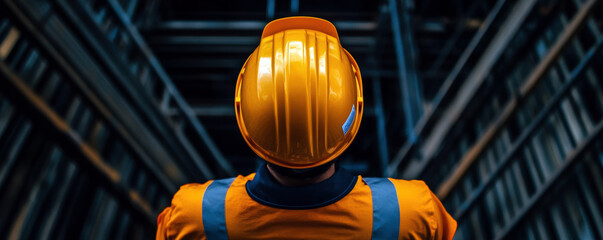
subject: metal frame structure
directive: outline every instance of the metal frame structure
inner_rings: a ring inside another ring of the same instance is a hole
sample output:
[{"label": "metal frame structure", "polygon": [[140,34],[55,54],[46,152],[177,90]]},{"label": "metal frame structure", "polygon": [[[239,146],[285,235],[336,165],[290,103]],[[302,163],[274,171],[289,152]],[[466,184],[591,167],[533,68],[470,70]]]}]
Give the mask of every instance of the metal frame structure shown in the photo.
[{"label": "metal frame structure", "polygon": [[[505,1],[445,0],[418,1],[394,0],[320,4],[324,9],[335,6],[347,9],[323,11],[299,0],[284,2],[266,0],[264,6],[246,5],[232,12],[232,18],[213,13],[210,8],[223,9],[220,3],[189,3],[206,8],[190,11],[179,2],[104,0],[1,0],[0,5],[0,187],[1,197],[0,235],[12,238],[63,238],[67,236],[138,239],[151,237],[156,216],[181,184],[253,171],[260,160],[247,148],[238,131],[232,105],[235,77],[248,54],[257,46],[262,28],[274,18],[299,14],[330,18],[340,32],[342,44],[358,60],[363,76],[366,104],[363,126],[351,147],[340,158],[339,163],[360,174],[425,180],[459,224],[456,239],[599,239],[603,237],[603,151],[603,67],[603,45],[602,6],[598,0]],[[32,231],[33,226],[42,226],[40,231]]]},{"label": "metal frame structure", "polygon": [[[220,176],[233,176],[233,171],[189,107],[179,94],[131,22],[129,17],[135,15],[136,3],[130,3],[125,12],[116,1],[66,3],[61,0],[49,2],[7,0],[0,3],[3,15],[0,19],[0,67],[1,73],[0,112],[0,188],[5,191],[1,234],[17,238],[30,236],[63,238],[67,235],[85,238],[92,235],[118,239],[147,238],[153,235],[156,215],[166,204],[179,185],[193,180],[199,181]],[[101,8],[100,15],[79,15],[87,9]],[[31,232],[33,223],[43,227],[40,231]],[[160,106],[169,106],[173,114],[161,110]],[[51,194],[52,188],[58,192]]]},{"label": "metal frame structure", "polygon": [[[63,1],[58,1],[61,10],[65,12],[66,17],[71,18],[73,24],[77,26],[84,32],[86,27],[82,22],[87,23],[87,27],[96,25],[102,32],[87,34],[86,39],[90,44],[96,42],[99,36],[108,35],[110,42],[113,35],[113,41],[119,41],[117,37],[121,36],[121,41],[129,43],[122,46],[121,53],[125,59],[129,60],[136,68],[130,70],[133,74],[137,75],[140,82],[146,86],[154,101],[139,104],[147,108],[146,112],[157,114],[155,118],[166,117],[167,106],[171,106],[172,111],[177,110],[178,117],[172,116],[171,120],[177,124],[179,131],[175,131],[176,135],[176,141],[167,140],[165,144],[170,142],[179,143],[185,148],[185,152],[192,158],[196,168],[201,169],[204,176],[208,179],[214,178],[214,174],[222,172],[220,176],[230,176],[235,175],[232,167],[217,147],[201,122],[193,115],[191,110],[142,38],[130,21],[127,14],[121,8],[116,1],[107,1],[106,5],[95,6],[100,12],[96,15],[92,5],[79,7],[91,16],[97,16],[87,21],[83,15],[77,16],[71,6]],[[192,131],[202,140],[203,144],[211,155],[203,157],[200,151],[190,144],[196,141],[190,135],[184,134],[184,131]],[[116,68],[115,73],[125,75],[119,83],[128,83],[127,70],[120,72]],[[207,166],[208,160],[215,161],[219,167],[215,167],[211,169]],[[140,86],[132,86],[129,92],[136,95]],[[102,48],[94,47],[100,56],[104,55]],[[168,125],[157,129],[170,129]],[[112,23],[113,26],[108,27],[104,26]],[[153,107],[160,104],[161,108]],[[112,55],[119,57],[119,53]],[[106,63],[112,63],[108,59]]]},{"label": "metal frame structure", "polygon": [[[461,71],[470,67],[467,63],[470,58],[477,54],[476,49],[480,43],[490,39],[484,39],[485,32],[493,31],[491,27],[495,19],[500,18],[499,13],[505,4],[505,0],[499,0],[492,8],[479,31],[475,35],[462,54],[459,60],[449,74],[438,92],[432,101],[433,108],[422,115],[414,127],[414,131],[418,138],[423,138],[429,134],[429,130],[435,123],[441,114],[439,112],[445,107],[443,103],[449,101],[454,91],[452,90],[454,86],[459,85]],[[397,150],[394,158],[390,161],[387,176],[396,176],[400,168],[406,168],[411,160],[413,154],[416,154],[416,150],[418,143],[417,141],[409,141]]]},{"label": "metal frame structure", "polygon": [[[456,185],[461,177],[465,174],[467,170],[475,161],[479,155],[483,153],[487,145],[491,144],[494,138],[508,122],[510,118],[518,109],[520,104],[533,93],[536,85],[542,80],[544,75],[561,53],[564,48],[568,45],[573,36],[577,33],[578,27],[584,23],[592,10],[595,2],[591,1],[576,15],[572,21],[564,31],[543,60],[539,64],[521,87],[518,93],[503,109],[500,117],[493,122],[480,139],[463,157],[458,166],[450,176],[440,187],[437,192],[440,197],[445,198],[450,191],[452,186]],[[570,82],[571,83],[583,69],[584,65],[592,59],[592,55],[601,48],[598,42],[585,56],[580,64],[581,68],[575,69],[579,72],[573,72]],[[515,145],[510,149],[515,149],[524,143],[521,141],[534,132],[533,131],[524,131]],[[535,119],[528,129],[531,129],[539,125],[547,112],[540,117]],[[553,100],[546,106],[550,108],[550,104],[554,104],[557,102]],[[565,89],[570,86],[566,86]]]},{"label": "metal frame structure", "polygon": [[[601,201],[599,190],[603,181],[598,176],[603,168],[592,158],[599,158],[603,107],[603,92],[600,69],[602,38],[600,25],[596,25],[598,1],[563,1],[559,0],[532,8],[536,2],[525,1],[515,2],[499,1],[470,44],[434,100],[436,108],[425,115],[417,125],[419,140],[415,143],[407,142],[390,163],[389,175],[424,179],[436,192],[460,224],[456,238],[465,239],[568,238],[600,238],[602,233],[599,228],[602,216],[599,211],[592,212]],[[570,184],[578,181],[594,187],[581,187],[576,196],[558,200],[546,198],[560,192],[574,191]],[[577,171],[587,165],[593,166],[591,179],[585,180]],[[488,33],[490,27],[497,25],[500,31]],[[466,65],[471,57],[474,65]],[[566,206],[559,202],[572,203]],[[458,88],[458,92],[448,93]]]}]

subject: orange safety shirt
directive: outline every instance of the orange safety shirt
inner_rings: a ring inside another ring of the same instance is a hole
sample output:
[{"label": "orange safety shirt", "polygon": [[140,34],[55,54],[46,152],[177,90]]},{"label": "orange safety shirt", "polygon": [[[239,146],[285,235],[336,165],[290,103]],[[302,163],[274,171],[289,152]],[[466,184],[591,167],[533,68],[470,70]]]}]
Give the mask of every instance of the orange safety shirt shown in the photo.
[{"label": "orange safety shirt", "polygon": [[277,182],[263,164],[255,174],[220,180],[209,181],[203,184],[188,184],[181,187],[172,200],[172,205],[164,210],[158,217],[157,239],[338,239],[452,239],[456,229],[457,223],[446,211],[440,202],[423,181],[410,181],[387,178],[365,178],[354,175],[342,168],[338,168],[333,176],[326,180],[313,185],[298,187],[285,187]]}]

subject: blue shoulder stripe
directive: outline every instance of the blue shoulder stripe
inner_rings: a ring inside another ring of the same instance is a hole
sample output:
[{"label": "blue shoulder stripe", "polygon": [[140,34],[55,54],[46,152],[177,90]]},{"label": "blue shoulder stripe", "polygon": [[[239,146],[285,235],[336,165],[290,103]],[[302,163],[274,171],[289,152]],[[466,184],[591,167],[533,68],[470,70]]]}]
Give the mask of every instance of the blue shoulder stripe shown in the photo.
[{"label": "blue shoulder stripe", "polygon": [[202,216],[205,233],[208,240],[227,240],[228,238],[225,220],[225,199],[227,191],[235,178],[227,178],[229,179],[215,180],[207,187],[203,197],[202,208]]},{"label": "blue shoulder stripe", "polygon": [[373,240],[390,239],[398,239],[399,235],[400,217],[399,204],[395,187],[389,179],[383,178],[363,178],[369,186],[371,190],[373,205],[373,221],[372,238]]}]

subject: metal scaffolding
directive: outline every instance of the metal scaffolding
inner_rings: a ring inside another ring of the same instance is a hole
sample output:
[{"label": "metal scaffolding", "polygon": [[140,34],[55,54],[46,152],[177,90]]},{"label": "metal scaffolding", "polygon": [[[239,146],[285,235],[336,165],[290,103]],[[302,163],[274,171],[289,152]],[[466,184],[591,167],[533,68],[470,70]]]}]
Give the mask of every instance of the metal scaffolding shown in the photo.
[{"label": "metal scaffolding", "polygon": [[[476,34],[435,98],[435,107],[417,123],[418,143],[407,142],[390,163],[388,173],[394,176],[423,179],[435,190],[459,224],[456,239],[500,239],[601,238],[601,213],[596,205],[601,203],[601,170],[601,129],[603,125],[603,91],[601,65],[603,37],[601,29],[598,1],[549,1],[544,3],[526,0],[514,2],[499,1],[492,9],[482,29]],[[557,199],[551,197],[562,193],[573,194]],[[456,83],[458,91],[449,92]],[[472,57],[472,65],[466,65]]]},{"label": "metal scaffolding", "polygon": [[353,144],[337,161],[341,165],[366,176],[382,176],[425,180],[459,224],[455,239],[603,239],[603,10],[599,0],[487,0],[436,0],[424,1],[400,0],[325,2],[268,0],[228,2],[132,0],[4,0],[0,2],[0,193],[0,236],[8,238],[68,238],[149,239],[154,235],[155,219],[181,184],[252,173],[260,161],[248,148],[237,128],[233,105],[234,85],[242,64],[259,42],[262,29],[270,20],[291,15],[310,15],[330,19],[338,29],[342,44],[357,60],[362,72],[366,102],[363,123]]},{"label": "metal scaffolding", "polygon": [[[234,175],[234,171],[173,84],[132,23],[131,18],[146,2],[130,2],[123,6],[115,1],[86,1],[70,2],[60,1],[5,1],[1,2],[0,33],[0,147],[0,187],[2,191],[3,210],[1,235],[11,238],[61,238],[78,236],[85,238],[96,236],[114,239],[147,239],[153,236],[156,214],[165,206],[179,185],[188,182]],[[31,231],[33,225],[40,231]]]}]

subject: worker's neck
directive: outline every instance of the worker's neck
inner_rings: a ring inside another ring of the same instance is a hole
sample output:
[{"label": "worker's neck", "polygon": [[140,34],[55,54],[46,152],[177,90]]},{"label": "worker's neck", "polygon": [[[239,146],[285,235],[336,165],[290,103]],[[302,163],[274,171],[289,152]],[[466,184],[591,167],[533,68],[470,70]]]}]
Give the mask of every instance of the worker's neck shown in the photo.
[{"label": "worker's neck", "polygon": [[333,163],[325,172],[314,177],[307,178],[303,179],[299,179],[293,178],[279,174],[278,172],[271,168],[269,163],[266,167],[271,175],[280,183],[285,186],[293,187],[296,186],[304,186],[318,183],[323,181],[331,177],[335,172],[335,167]]}]

